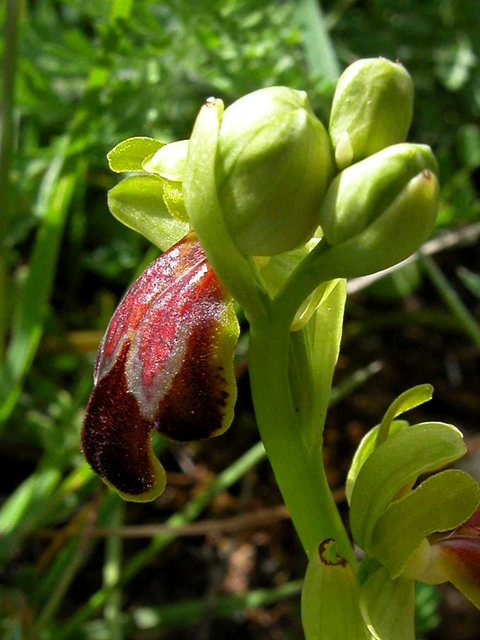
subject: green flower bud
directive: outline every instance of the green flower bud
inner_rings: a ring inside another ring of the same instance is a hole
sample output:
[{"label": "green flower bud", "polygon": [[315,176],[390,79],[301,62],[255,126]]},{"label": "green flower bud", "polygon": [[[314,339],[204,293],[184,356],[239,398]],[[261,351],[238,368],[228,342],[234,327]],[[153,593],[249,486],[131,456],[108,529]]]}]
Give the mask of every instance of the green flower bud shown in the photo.
[{"label": "green flower bud", "polygon": [[320,221],[326,240],[332,245],[336,245],[357,235],[381,216],[413,178],[426,169],[436,174],[438,166],[429,146],[405,143],[392,146],[346,169],[334,179],[321,206]]},{"label": "green flower bud", "polygon": [[320,220],[327,242],[333,247],[320,258],[325,265],[325,277],[353,277],[374,272],[396,264],[411,255],[427,238],[433,229],[438,207],[439,188],[436,176],[436,161],[428,146],[403,143],[390,147],[346,169],[332,182],[321,206]]},{"label": "green flower bud", "polygon": [[413,106],[413,85],[410,75],[400,63],[395,63],[383,58],[360,60],[349,66],[340,78],[335,91],[330,120],[329,130],[335,151],[335,158],[338,168],[342,169],[391,145],[405,141],[412,118]]},{"label": "green flower bud", "polygon": [[246,255],[276,255],[292,249],[307,241],[313,234],[318,224],[318,209],[333,174],[333,159],[329,138],[323,126],[311,109],[306,93],[283,87],[271,87],[254,92],[239,99],[224,112],[221,124],[216,166],[216,183],[219,200],[228,230],[239,250]]}]

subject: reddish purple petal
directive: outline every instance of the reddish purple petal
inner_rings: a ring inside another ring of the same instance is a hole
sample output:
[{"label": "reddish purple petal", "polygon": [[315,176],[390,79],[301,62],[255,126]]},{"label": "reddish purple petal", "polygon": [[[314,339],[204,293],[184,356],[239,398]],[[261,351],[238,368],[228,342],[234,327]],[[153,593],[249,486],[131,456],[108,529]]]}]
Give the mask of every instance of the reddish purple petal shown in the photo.
[{"label": "reddish purple petal", "polygon": [[151,429],[155,428],[164,436],[179,441],[201,439],[218,435],[227,429],[232,420],[236,391],[233,369],[233,353],[238,334],[238,325],[232,304],[209,264],[195,236],[190,234],[152,264],[131,287],[113,316],[101,345],[95,373],[95,386],[87,409],[82,436],[82,445],[85,456],[95,471],[125,497],[136,500],[154,499],[164,489],[164,472],[151,451]]},{"label": "reddish purple petal", "polygon": [[474,514],[455,531],[455,536],[459,535],[464,536],[475,536],[480,537],[480,506]]},{"label": "reddish purple petal", "polygon": [[445,574],[455,587],[461,591],[465,596],[469,598],[476,607],[480,609],[480,537],[459,536],[455,535],[448,538],[444,538],[436,543],[438,563]]}]

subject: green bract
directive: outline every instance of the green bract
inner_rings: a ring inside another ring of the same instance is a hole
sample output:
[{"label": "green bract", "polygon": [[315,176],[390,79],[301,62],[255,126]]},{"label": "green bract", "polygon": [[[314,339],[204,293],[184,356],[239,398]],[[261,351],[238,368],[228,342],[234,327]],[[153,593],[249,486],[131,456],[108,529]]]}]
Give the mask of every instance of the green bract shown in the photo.
[{"label": "green bract", "polygon": [[342,75],[337,85],[332,108],[329,129],[335,152],[335,158],[338,168],[342,169],[391,145],[405,141],[412,118],[413,104],[413,85],[410,75],[400,63],[395,63],[383,58],[360,60],[350,65]]},{"label": "green bract", "polygon": [[326,540],[320,544],[318,550],[313,553],[308,566],[302,592],[302,621],[306,640],[328,640],[335,638],[339,640],[369,640],[371,637],[361,616],[359,604],[360,587],[354,572],[348,563],[342,558],[337,556],[335,551],[335,544],[333,540]]},{"label": "green bract", "polygon": [[271,87],[254,92],[243,97],[227,108],[222,116],[216,162],[216,181],[218,196],[228,230],[240,251],[246,255],[275,255],[293,249],[310,238],[318,225],[318,209],[333,173],[333,161],[330,140],[323,126],[311,110],[306,93],[283,87]]}]

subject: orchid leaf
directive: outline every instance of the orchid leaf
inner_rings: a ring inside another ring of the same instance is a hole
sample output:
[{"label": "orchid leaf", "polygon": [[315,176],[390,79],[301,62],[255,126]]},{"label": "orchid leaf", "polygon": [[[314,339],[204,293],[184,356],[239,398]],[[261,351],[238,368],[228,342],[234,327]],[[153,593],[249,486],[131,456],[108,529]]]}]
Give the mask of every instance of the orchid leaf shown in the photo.
[{"label": "orchid leaf", "polygon": [[390,504],[378,521],[374,531],[372,542],[375,556],[389,571],[392,578],[398,577],[405,568],[409,559],[425,538],[432,533],[453,530],[467,520],[474,512],[480,501],[480,492],[478,484],[469,474],[459,470],[448,470],[436,474],[423,482],[410,494]]},{"label": "orchid leaf", "polygon": [[117,219],[128,227],[140,233],[150,241],[164,251],[181,239],[188,232],[189,226],[171,216],[165,204],[163,197],[163,181],[159,177],[147,175],[143,176],[132,176],[125,179],[108,192],[108,205],[111,212]]},{"label": "orchid leaf", "polygon": [[430,400],[433,394],[433,387],[429,384],[422,384],[409,389],[396,398],[387,411],[383,419],[378,432],[375,446],[378,446],[388,438],[388,434],[392,421],[398,416]]},{"label": "orchid leaf", "polygon": [[[346,495],[349,505],[350,503],[354,486],[360,470],[367,459],[375,449],[376,439],[381,425],[377,425],[366,434],[361,441],[355,453],[346,481]],[[389,437],[393,436],[397,432],[409,426],[408,421],[392,421],[389,433]]]},{"label": "orchid leaf", "polygon": [[320,306],[313,317],[301,331],[291,332],[290,338],[289,376],[291,393],[295,404],[297,421],[300,426],[300,433],[307,449],[313,457],[320,456],[323,440],[323,431],[330,394],[333,374],[338,357],[340,344],[346,293],[345,281],[339,280],[331,291],[329,296]]},{"label": "orchid leaf", "polygon": [[302,619],[306,640],[329,640],[333,637],[337,640],[369,640],[371,636],[367,631],[360,612],[359,603],[359,586],[356,576],[349,564],[342,557],[329,558],[329,547],[335,547],[334,540],[327,540],[319,546],[318,550],[313,553],[307,569],[302,592]]}]

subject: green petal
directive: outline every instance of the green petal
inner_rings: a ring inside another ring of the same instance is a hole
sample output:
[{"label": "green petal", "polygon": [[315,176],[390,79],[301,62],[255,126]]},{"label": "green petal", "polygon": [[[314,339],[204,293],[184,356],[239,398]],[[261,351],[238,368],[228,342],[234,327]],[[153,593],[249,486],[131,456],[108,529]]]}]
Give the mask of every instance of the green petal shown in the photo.
[{"label": "green petal", "polygon": [[373,535],[374,556],[389,570],[392,578],[398,577],[403,571],[409,559],[425,538],[433,533],[453,530],[467,520],[474,512],[480,501],[480,492],[478,484],[469,474],[458,470],[448,470],[431,477],[424,481],[410,494],[390,505],[379,519]]},{"label": "green petal", "polygon": [[[359,446],[356,451],[347,477],[346,486],[346,497],[350,505],[354,486],[360,470],[365,462],[375,449],[377,435],[381,425],[377,425],[366,434],[361,441]],[[408,421],[392,421],[389,432],[389,437],[393,436],[397,432],[409,426]]]},{"label": "green petal", "polygon": [[356,480],[351,498],[350,521],[354,538],[358,545],[369,555],[373,555],[372,535],[379,518],[401,490],[407,485],[411,484],[420,474],[434,470],[461,457],[467,451],[461,432],[452,425],[442,423],[430,422],[417,424],[396,433],[375,450],[364,463]]},{"label": "green petal", "polygon": [[414,625],[414,580],[408,580],[401,578],[395,580],[391,579],[386,569],[381,567],[370,576],[360,590],[360,608],[365,622],[369,631],[376,640],[415,640]]},{"label": "green petal", "polygon": [[142,164],[144,159],[157,151],[165,144],[155,139],[144,137],[132,137],[116,145],[107,155],[107,159],[111,170],[118,173],[124,172],[143,171]]},{"label": "green petal", "polygon": [[164,251],[181,239],[189,230],[188,224],[179,221],[171,217],[163,200],[163,181],[155,176],[133,176],[125,179],[108,192],[108,205],[111,212],[117,219],[128,227],[140,233],[150,241]]},{"label": "green petal", "polygon": [[183,181],[188,150],[189,140],[181,140],[166,145],[148,157],[144,159],[142,166],[144,171],[157,174],[161,177],[174,182],[179,182]]},{"label": "green petal", "polygon": [[172,182],[163,178],[163,199],[171,216],[182,222],[188,222],[189,220],[184,201],[182,186],[180,182]]},{"label": "green petal", "polygon": [[302,619],[306,640],[315,640],[366,640],[370,638],[360,613],[359,602],[359,585],[355,575],[349,564],[342,558],[328,559],[329,547],[336,545],[332,539],[323,542],[317,551],[313,554],[308,566],[302,592]]}]

